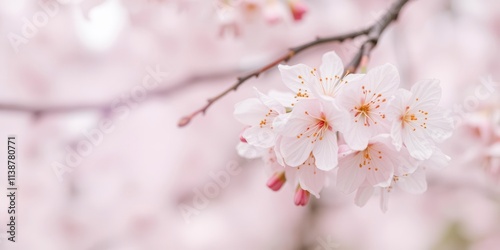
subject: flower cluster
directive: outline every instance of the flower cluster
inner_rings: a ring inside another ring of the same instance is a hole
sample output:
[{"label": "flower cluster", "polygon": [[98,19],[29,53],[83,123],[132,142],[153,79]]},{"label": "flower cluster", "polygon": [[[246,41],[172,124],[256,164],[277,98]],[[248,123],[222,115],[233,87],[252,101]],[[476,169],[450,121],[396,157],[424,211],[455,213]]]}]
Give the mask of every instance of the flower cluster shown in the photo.
[{"label": "flower cluster", "polygon": [[321,191],[328,182],[328,174],[336,169],[336,187],[346,194],[356,192],[355,204],[363,206],[375,191],[381,192],[383,211],[387,206],[387,194],[396,188],[413,193],[425,192],[426,184],[424,171],[426,167],[446,165],[449,158],[439,150],[435,143],[448,138],[452,131],[452,120],[446,117],[443,109],[438,106],[441,96],[441,89],[437,80],[427,80],[418,82],[409,90],[399,89],[400,76],[394,65],[386,64],[372,69],[365,74],[345,74],[343,63],[334,51],[323,55],[321,66],[317,69],[301,64],[292,66],[280,65],[279,68],[283,82],[292,92],[286,93],[272,92],[266,95],[257,91],[257,97],[248,99],[236,104],[234,114],[236,119],[247,126],[242,133],[237,150],[241,156],[249,158],[262,157],[271,176],[267,184],[273,190],[278,190],[288,181],[295,189],[295,205],[307,205],[311,193],[318,199]]}]

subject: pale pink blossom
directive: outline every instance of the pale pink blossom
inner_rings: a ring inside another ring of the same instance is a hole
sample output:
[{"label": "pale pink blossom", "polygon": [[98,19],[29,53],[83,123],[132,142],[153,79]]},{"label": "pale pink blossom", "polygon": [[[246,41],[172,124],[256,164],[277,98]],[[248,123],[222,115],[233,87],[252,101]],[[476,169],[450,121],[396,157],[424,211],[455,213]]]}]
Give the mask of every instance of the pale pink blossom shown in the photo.
[{"label": "pale pink blossom", "polygon": [[427,183],[425,173],[426,169],[433,168],[438,169],[447,165],[450,159],[450,157],[441,152],[438,148],[433,148],[434,152],[428,160],[423,161],[419,161],[409,157],[409,154],[403,150],[403,153],[407,153],[402,157],[408,157],[406,161],[402,161],[396,169],[392,178],[390,185],[386,187],[378,187],[371,185],[366,181],[358,188],[355,198],[355,204],[361,207],[365,205],[370,198],[374,193],[379,192],[380,196],[380,207],[383,212],[388,211],[388,203],[390,194],[398,189],[411,194],[421,194],[427,190]]},{"label": "pale pink blossom", "polygon": [[351,125],[348,130],[344,133],[344,138],[346,142],[352,149],[361,150],[365,148],[368,144],[368,140],[378,134],[385,133],[388,129],[389,124],[386,118],[386,109],[391,98],[399,84],[399,75],[396,68],[392,65],[387,64],[377,67],[371,70],[362,78],[348,84],[344,87],[343,94],[339,96],[338,101],[339,105],[349,111],[349,118],[351,121]]},{"label": "pale pink blossom", "polygon": [[362,183],[366,181],[371,186],[389,187],[395,170],[403,160],[392,144],[388,135],[383,135],[372,138],[365,149],[349,153],[340,159],[337,177],[337,188],[341,191],[347,194],[351,193],[360,187]]},{"label": "pale pink blossom", "polygon": [[296,104],[280,134],[282,137],[280,145],[280,153],[286,164],[292,167],[296,167],[301,165],[310,157],[311,153],[314,157],[317,168],[327,171],[336,167],[338,162],[337,155],[338,149],[336,132],[344,129],[346,125],[345,122],[346,112],[341,110],[335,105],[329,102],[323,102],[319,100],[302,100]]},{"label": "pale pink blossom", "polygon": [[258,98],[250,98],[241,102],[236,104],[234,114],[235,118],[242,123],[249,126],[241,135],[246,141],[248,144],[259,147],[266,148],[273,147],[275,140],[273,129],[273,121],[277,116],[286,112],[285,108],[277,101],[270,97],[261,93],[256,90]]},{"label": "pale pink blossom", "polygon": [[391,107],[391,116],[394,120],[392,126],[391,134],[394,140],[394,143],[398,149],[405,145],[408,149],[411,156],[420,160],[428,159],[432,154],[432,146],[435,141],[442,141],[451,136],[453,125],[451,119],[445,116],[445,111],[438,106],[441,96],[441,88],[437,80],[426,80],[416,83],[409,91],[400,89]]}]

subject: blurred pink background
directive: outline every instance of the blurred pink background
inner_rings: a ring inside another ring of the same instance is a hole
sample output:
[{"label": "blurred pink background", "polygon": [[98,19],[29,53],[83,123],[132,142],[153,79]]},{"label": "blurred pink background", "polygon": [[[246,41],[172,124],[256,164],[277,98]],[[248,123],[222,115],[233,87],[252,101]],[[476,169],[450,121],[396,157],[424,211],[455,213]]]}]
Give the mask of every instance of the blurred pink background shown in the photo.
[{"label": "blurred pink background", "polygon": [[[293,191],[289,186],[276,193],[266,187],[267,178],[262,161],[241,159],[235,149],[242,127],[232,116],[234,104],[253,95],[254,86],[265,92],[271,89],[285,89],[276,68],[247,83],[212,106],[205,116],[196,117],[186,128],[177,128],[177,120],[205,104],[206,100],[231,85],[236,77],[264,65],[293,47],[321,36],[335,35],[365,27],[376,21],[393,1],[319,0],[302,1],[309,8],[301,20],[293,20],[286,4],[270,1],[238,1],[223,7],[214,0],[88,0],[42,1],[45,5],[26,0],[0,1],[0,64],[0,139],[12,135],[18,136],[18,222],[16,243],[7,242],[8,202],[4,195],[0,200],[0,249],[37,250],[216,250],[395,249],[416,250],[497,249],[500,244],[500,52],[500,1],[428,0],[411,1],[404,8],[398,20],[387,29],[373,52],[369,67],[391,62],[400,70],[403,87],[407,88],[419,79],[438,78],[444,89],[442,105],[454,110],[457,126],[454,136],[442,145],[443,151],[452,157],[451,165],[440,171],[428,171],[429,189],[422,195],[394,193],[387,213],[381,213],[376,197],[361,209],[354,204],[353,197],[340,194],[332,184],[306,208],[293,205]],[[192,206],[196,191],[214,182],[210,173],[225,171],[229,164],[240,170],[205,206],[187,218],[180,208],[181,204]],[[79,163],[59,179],[54,169],[58,162],[64,165],[69,149],[77,149],[88,133],[99,128],[104,120],[113,126]],[[319,66],[322,53],[334,50],[347,62],[360,44],[355,39],[342,44],[332,43],[315,47],[294,58],[289,64],[303,63]],[[84,107],[70,112],[30,112],[12,109],[18,107]],[[485,83],[492,87],[489,96],[476,103],[470,97]],[[31,37],[23,36],[23,26],[40,17]],[[151,91],[137,91],[146,77],[153,86]],[[0,186],[7,187],[6,166],[0,170]],[[150,71],[163,71],[157,84]],[[50,14],[42,6],[57,6],[57,10]],[[7,149],[1,146],[0,157],[6,159]],[[461,106],[469,108],[463,114],[456,110]],[[135,95],[137,101],[125,102]],[[48,18],[45,23],[41,10]]]}]

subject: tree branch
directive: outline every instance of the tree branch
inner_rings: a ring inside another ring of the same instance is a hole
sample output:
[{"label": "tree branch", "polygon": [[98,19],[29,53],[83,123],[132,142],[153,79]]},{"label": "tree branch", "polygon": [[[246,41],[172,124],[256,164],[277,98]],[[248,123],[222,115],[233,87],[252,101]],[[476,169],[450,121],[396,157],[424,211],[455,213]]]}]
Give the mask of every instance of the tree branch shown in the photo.
[{"label": "tree branch", "polygon": [[350,63],[346,67],[346,72],[351,73],[356,72],[359,67],[367,64],[371,52],[378,42],[383,32],[388,26],[391,23],[396,20],[402,8],[410,0],[397,0],[379,20],[370,26],[368,28],[336,36],[321,38],[317,38],[314,40],[305,44],[289,49],[287,53],[265,66],[237,79],[237,80],[234,84],[218,95],[207,100],[207,102],[204,106],[190,114],[180,119],[178,126],[183,127],[189,124],[193,118],[200,114],[205,114],[209,107],[214,103],[229,93],[238,89],[238,87],[247,81],[252,78],[257,78],[261,73],[265,72],[283,62],[286,62],[301,52],[307,49],[324,43],[335,42],[342,42],[348,39],[352,39],[366,35],[367,37],[360,47],[358,51],[354,56]]},{"label": "tree branch", "polygon": [[[89,111],[107,112],[111,109],[112,101],[109,102],[97,103],[62,105],[44,106],[28,105],[4,103],[0,103],[0,111],[15,112],[19,112],[31,114],[38,118],[43,115],[56,114]],[[217,79],[224,77],[235,75],[237,74],[237,70],[232,70],[227,72],[219,72],[202,75],[195,75],[179,82],[174,85],[156,89],[148,92],[146,97],[149,99],[168,96],[177,92],[189,86],[205,81]]]}]

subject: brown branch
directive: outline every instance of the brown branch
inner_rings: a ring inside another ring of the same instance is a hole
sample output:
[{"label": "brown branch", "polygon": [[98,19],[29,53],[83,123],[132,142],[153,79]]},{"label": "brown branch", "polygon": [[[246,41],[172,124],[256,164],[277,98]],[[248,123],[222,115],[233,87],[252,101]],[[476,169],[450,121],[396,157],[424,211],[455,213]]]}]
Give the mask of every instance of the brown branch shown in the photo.
[{"label": "brown branch", "polygon": [[[97,103],[62,105],[45,106],[35,105],[28,105],[4,103],[0,103],[0,111],[13,112],[19,112],[31,114],[38,118],[43,115],[54,114],[69,113],[74,112],[89,111],[108,112],[111,108],[112,101],[109,102]],[[223,77],[232,76],[237,74],[237,70],[231,70],[226,72],[219,72],[202,75],[196,75],[183,80],[173,85],[156,89],[148,92],[146,97],[149,99],[168,96],[177,92],[189,86],[206,81],[218,79]],[[127,101],[122,99],[122,101]]]},{"label": "brown branch", "polygon": [[287,53],[265,66],[237,79],[237,80],[234,84],[218,95],[207,100],[207,102],[204,106],[190,114],[180,119],[178,126],[181,127],[188,125],[193,118],[200,114],[205,114],[209,107],[214,103],[229,93],[238,89],[238,87],[247,81],[252,78],[256,78],[262,73],[267,71],[282,62],[286,62],[301,52],[307,49],[324,43],[335,42],[342,42],[348,39],[352,39],[366,35],[367,37],[349,64],[345,67],[347,72],[351,73],[356,72],[360,65],[363,65],[367,63],[371,52],[378,42],[383,32],[388,26],[391,23],[396,20],[402,8],[409,0],[397,0],[379,20],[367,28],[357,31],[336,36],[321,38],[317,38],[314,40],[305,44],[289,49]]}]

